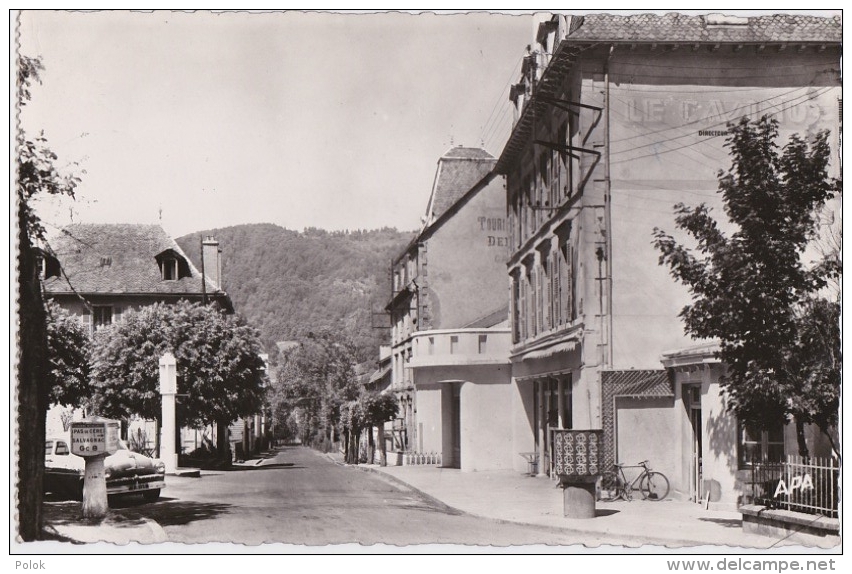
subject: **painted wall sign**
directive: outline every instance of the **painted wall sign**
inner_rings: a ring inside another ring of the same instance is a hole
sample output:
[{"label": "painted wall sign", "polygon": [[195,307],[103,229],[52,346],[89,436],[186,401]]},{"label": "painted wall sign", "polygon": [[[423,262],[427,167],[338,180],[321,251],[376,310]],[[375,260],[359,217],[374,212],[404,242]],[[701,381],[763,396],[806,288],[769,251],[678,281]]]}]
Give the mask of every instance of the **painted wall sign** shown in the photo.
[{"label": "painted wall sign", "polygon": [[[613,107],[629,123],[666,125],[672,127],[687,124],[698,124],[705,123],[723,126],[728,121],[734,121],[745,115],[756,117],[769,113],[774,113],[783,124],[808,124],[818,120],[824,112],[817,103],[806,98],[819,92],[804,92],[800,90],[793,95],[768,92],[762,99],[723,100],[711,98],[703,99],[695,99],[674,97],[662,98],[635,96]],[[803,105],[790,105],[790,99]]]},{"label": "painted wall sign", "polygon": [[506,218],[494,218],[481,216],[477,218],[480,225],[480,229],[486,231],[503,231],[507,228],[506,225]]}]

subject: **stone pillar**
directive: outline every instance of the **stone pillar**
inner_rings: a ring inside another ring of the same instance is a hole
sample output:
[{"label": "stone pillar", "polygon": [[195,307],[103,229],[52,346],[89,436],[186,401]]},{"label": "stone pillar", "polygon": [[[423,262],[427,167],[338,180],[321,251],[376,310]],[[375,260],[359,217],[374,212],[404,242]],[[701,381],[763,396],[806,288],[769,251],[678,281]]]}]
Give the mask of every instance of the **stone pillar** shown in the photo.
[{"label": "stone pillar", "polygon": [[160,458],[163,462],[167,473],[174,474],[177,468],[177,456],[175,445],[176,419],[175,414],[176,382],[176,358],[170,353],[166,353],[161,357],[159,362],[161,402],[162,408],[162,425],[160,435]]},{"label": "stone pillar", "polygon": [[108,500],[105,476],[105,459],[107,455],[105,452],[103,455],[92,457],[86,459],[83,491],[82,514],[84,518],[93,519],[98,519],[106,516],[108,509]]},{"label": "stone pillar", "polygon": [[577,479],[563,485],[563,508],[565,517],[583,519],[593,518],[596,516],[595,487],[596,476],[592,477],[587,477],[587,480]]},{"label": "stone pillar", "polygon": [[564,400],[565,382],[564,378],[560,377],[558,380],[558,422],[559,428],[563,429],[566,428],[565,421],[566,423],[566,417]]},{"label": "stone pillar", "polygon": [[537,476],[546,476],[546,454],[547,450],[546,439],[546,427],[547,425],[545,407],[544,382],[540,380],[535,382],[538,390],[537,397],[537,404],[539,424],[538,435],[538,465]]}]

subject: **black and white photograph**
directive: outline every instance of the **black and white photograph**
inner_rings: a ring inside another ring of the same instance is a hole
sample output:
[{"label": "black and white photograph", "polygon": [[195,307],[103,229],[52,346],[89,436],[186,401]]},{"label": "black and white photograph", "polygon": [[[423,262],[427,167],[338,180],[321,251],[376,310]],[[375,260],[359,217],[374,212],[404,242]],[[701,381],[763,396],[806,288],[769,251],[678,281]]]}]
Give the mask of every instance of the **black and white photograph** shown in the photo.
[{"label": "black and white photograph", "polygon": [[570,563],[512,562],[525,569],[627,566],[639,556],[650,570],[836,570],[842,558],[842,347],[842,10],[556,10],[186,10],[10,11],[10,342],[10,552],[15,569],[64,569],[60,557],[137,554],[108,567],[141,572],[156,555],[203,555],[214,569],[217,554],[571,554]]}]

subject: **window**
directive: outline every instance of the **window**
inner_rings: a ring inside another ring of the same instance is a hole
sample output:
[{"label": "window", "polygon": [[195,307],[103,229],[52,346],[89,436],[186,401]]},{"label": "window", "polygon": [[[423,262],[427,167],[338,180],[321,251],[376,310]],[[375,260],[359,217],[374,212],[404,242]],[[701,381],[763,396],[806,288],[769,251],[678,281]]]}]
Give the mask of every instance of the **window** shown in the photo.
[{"label": "window", "polygon": [[429,356],[434,354],[435,341],[434,337],[429,337],[428,340],[428,352]]},{"label": "window", "polygon": [[450,337],[450,353],[453,354],[458,353],[459,337],[454,335]]},{"label": "window", "polygon": [[54,454],[57,455],[69,455],[69,450],[68,446],[66,442],[61,440],[56,442]]},{"label": "window", "polygon": [[179,253],[172,249],[167,249],[155,256],[159,267],[162,280],[177,280],[191,276],[189,265],[185,258]]},{"label": "window", "polygon": [[110,306],[93,306],[92,323],[93,332],[99,329],[111,325],[113,317],[113,308]]},{"label": "window", "polygon": [[739,428],[738,455],[740,468],[749,468],[755,463],[779,463],[783,461],[784,455],[784,425],[780,423],[767,430],[760,430],[751,425],[740,423]]},{"label": "window", "polygon": [[575,304],[575,279],[574,275],[575,261],[575,253],[567,238],[561,243],[559,256],[561,260],[559,264],[561,273],[559,283],[560,293],[559,297],[562,308],[562,316],[567,324],[577,318],[577,312]]},{"label": "window", "polygon": [[178,280],[178,261],[173,258],[167,258],[162,260],[161,266],[162,276],[163,280]]},{"label": "window", "polygon": [[487,335],[481,334],[478,338],[478,354],[485,354],[487,351]]},{"label": "window", "polygon": [[[551,277],[550,251],[541,251],[540,285],[539,283],[540,296],[541,318],[540,327],[541,331],[546,331],[553,327],[552,318],[552,292]],[[549,243],[545,245],[549,249]]]},{"label": "window", "polygon": [[61,272],[59,261],[54,257],[46,253],[39,249],[37,249],[37,263],[40,274],[42,280],[54,277],[59,277]]}]

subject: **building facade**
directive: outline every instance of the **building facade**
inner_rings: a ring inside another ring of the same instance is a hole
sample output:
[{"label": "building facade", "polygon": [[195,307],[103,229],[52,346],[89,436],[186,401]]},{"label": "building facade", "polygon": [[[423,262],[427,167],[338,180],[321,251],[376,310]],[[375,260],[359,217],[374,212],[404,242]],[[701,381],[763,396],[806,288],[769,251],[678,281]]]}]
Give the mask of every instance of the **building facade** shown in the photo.
[{"label": "building facade", "polygon": [[[524,58],[520,81],[510,89],[516,113],[514,127],[495,168],[506,177],[509,223],[513,394],[524,409],[513,414],[514,450],[538,452],[540,474],[549,468],[550,428],[600,429],[616,422],[612,402],[645,404],[631,434],[657,469],[675,477],[682,456],[656,453],[661,446],[652,425],[677,399],[673,385],[659,365],[662,352],[696,344],[685,336],[678,313],[690,300],[688,291],[670,277],[652,243],[655,227],[676,235],[673,205],[706,203],[721,215],[717,171],[731,167],[725,144],[728,122],[770,114],[778,120],[781,138],[829,128],[834,142],[839,142],[840,60],[840,19],[783,15],[750,17],[666,15],[541,15],[536,22],[535,41]],[[646,377],[635,379],[630,370],[647,370]],[[673,487],[689,494],[689,484],[681,482]],[[611,437],[608,456],[615,460],[614,443]]]},{"label": "building facade", "polygon": [[[215,238],[207,237],[202,243],[204,275],[196,268],[174,240],[158,225],[128,224],[75,224],[64,228],[59,235],[50,241],[51,250],[40,250],[44,296],[79,318],[92,332],[121,321],[122,313],[156,303],[174,303],[180,300],[206,301],[232,313],[233,306],[229,296],[222,288],[221,250]],[[64,433],[71,416],[79,418],[83,414],[79,411],[72,413],[59,406],[48,410],[47,435]],[[148,421],[135,420],[125,430],[126,438],[144,437],[145,447],[150,448],[155,444],[156,426]],[[191,450],[200,446],[202,438],[194,429],[185,429],[182,438],[184,449]]]},{"label": "building facade", "polygon": [[392,430],[392,450],[440,455],[442,465],[470,470],[508,466],[499,456],[488,454],[482,436],[503,432],[501,447],[511,440],[505,426],[491,429],[495,407],[508,418],[508,338],[505,281],[507,246],[504,180],[493,172],[495,158],[480,148],[454,147],[440,158],[422,230],[393,263],[393,294],[387,306],[392,322],[391,362],[391,390],[400,397],[401,413]]}]

